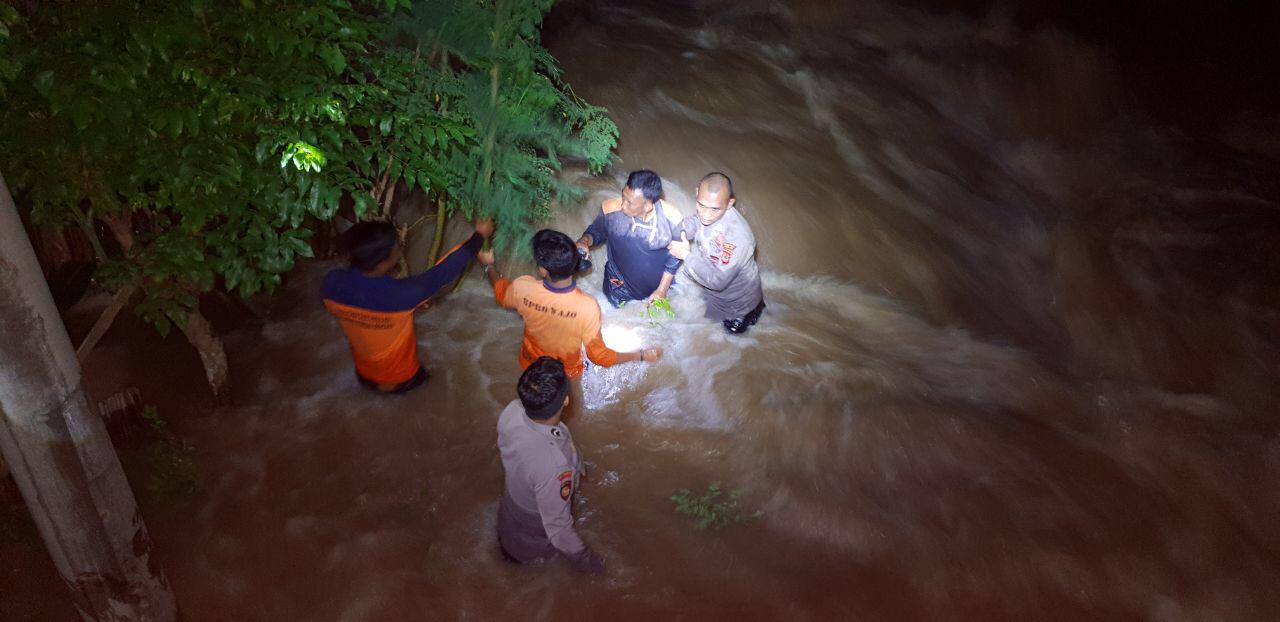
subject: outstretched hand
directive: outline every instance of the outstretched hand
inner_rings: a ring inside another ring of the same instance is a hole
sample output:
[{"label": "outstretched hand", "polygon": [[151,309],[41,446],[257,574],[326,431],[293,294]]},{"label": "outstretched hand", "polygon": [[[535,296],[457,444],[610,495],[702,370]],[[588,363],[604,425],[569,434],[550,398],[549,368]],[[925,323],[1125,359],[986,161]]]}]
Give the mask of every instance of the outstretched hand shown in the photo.
[{"label": "outstretched hand", "polygon": [[495,264],[495,256],[493,250],[482,250],[477,253],[476,259],[481,265],[488,266]]},{"label": "outstretched hand", "polygon": [[493,234],[495,226],[492,219],[484,218],[480,218],[475,221],[475,231],[485,238],[490,238]]},{"label": "outstretched hand", "polygon": [[687,234],[682,230],[680,242],[673,240],[667,247],[670,254],[677,259],[682,261],[685,260],[690,251],[690,243],[687,239]]}]

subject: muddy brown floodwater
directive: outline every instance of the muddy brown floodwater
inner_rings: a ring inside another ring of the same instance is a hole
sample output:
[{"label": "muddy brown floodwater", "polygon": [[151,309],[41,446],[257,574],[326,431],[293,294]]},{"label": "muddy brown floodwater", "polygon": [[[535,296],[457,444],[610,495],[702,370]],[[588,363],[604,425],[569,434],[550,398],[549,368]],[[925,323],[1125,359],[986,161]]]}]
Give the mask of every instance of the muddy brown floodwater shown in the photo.
[{"label": "muddy brown floodwater", "polygon": [[[503,477],[495,443],[496,415],[514,395],[521,322],[495,305],[478,277],[418,317],[419,339],[435,377],[426,388],[402,397],[371,396],[356,384],[342,334],[317,299],[325,262],[300,267],[264,324],[229,335],[236,406],[172,418],[198,450],[203,490],[189,505],[152,510],[147,519],[187,620],[650,619],[929,620],[1280,620],[1280,442],[1277,437],[1280,313],[1275,115],[1240,109],[1190,133],[1149,113],[1114,52],[1059,30],[1020,24],[997,11],[979,16],[872,2],[653,2],[570,2],[555,8],[545,40],[582,97],[608,107],[621,128],[620,163],[555,223],[575,237],[632,167],[661,172],[669,200],[691,214],[690,190],[701,173],[729,172],[758,239],[768,310],[748,336],[731,338],[701,319],[701,302],[685,287],[672,296],[677,318],[651,327],[632,309],[604,311],[614,338],[635,337],[667,348],[662,363],[592,370],[585,383],[588,408],[570,423],[590,468],[578,510],[580,531],[610,566],[604,578],[578,577],[559,564],[523,569],[499,560],[492,530]],[[703,532],[673,511],[670,494],[716,482],[745,491],[744,506],[762,517],[719,532]],[[581,285],[602,301],[598,270]],[[154,388],[179,410],[176,391]]]}]

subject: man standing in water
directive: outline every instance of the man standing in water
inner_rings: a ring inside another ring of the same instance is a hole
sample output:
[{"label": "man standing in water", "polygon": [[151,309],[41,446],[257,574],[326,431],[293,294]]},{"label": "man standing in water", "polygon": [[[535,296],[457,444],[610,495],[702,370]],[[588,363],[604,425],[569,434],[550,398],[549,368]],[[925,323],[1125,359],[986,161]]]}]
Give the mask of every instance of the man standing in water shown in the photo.
[{"label": "man standing in water", "polygon": [[599,366],[608,367],[618,363],[638,360],[655,363],[661,356],[662,348],[654,347],[632,352],[619,353],[606,346],[601,335],[601,309],[595,299],[578,289],[574,276],[577,270],[579,255],[572,240],[565,233],[544,229],[533,236],[533,252],[540,278],[526,275],[512,280],[504,279],[494,264],[492,252],[480,252],[479,259],[493,288],[495,298],[502,306],[516,310],[525,321],[525,330],[519,358],[521,369],[526,368],[537,358],[548,355],[562,362],[569,378],[579,379],[584,371],[582,352],[585,345],[587,357]]},{"label": "man standing in water", "polygon": [[697,215],[685,218],[680,240],[671,242],[669,249],[674,258],[684,261],[684,270],[702,289],[708,318],[722,321],[725,331],[735,334],[744,333],[757,322],[765,307],[759,270],[755,260],[755,239],[749,224],[736,208],[731,180],[724,173],[712,172],[703,177],[698,184],[696,196]]},{"label": "man standing in water", "polygon": [[497,526],[499,548],[506,559],[520,563],[562,554],[577,570],[599,574],[605,570],[601,558],[590,551],[573,528],[572,502],[582,471],[582,460],[575,447],[569,430],[561,421],[562,412],[569,401],[570,382],[560,361],[546,355],[535,360],[522,374],[517,385],[518,399],[510,403],[501,413],[498,422],[498,445],[505,473],[505,491],[498,507]]},{"label": "man standing in water", "polygon": [[638,170],[629,174],[620,197],[603,202],[602,211],[576,242],[581,253],[585,255],[593,245],[608,244],[603,291],[610,303],[616,307],[629,300],[646,300],[651,303],[665,297],[681,262],[670,254],[667,247],[677,234],[682,218],[678,210],[661,200],[663,190],[661,179],[654,171]]},{"label": "man standing in water", "polygon": [[343,235],[343,243],[350,257],[350,267],[329,272],[324,279],[322,292],[326,309],[339,319],[350,345],[357,377],[362,384],[374,390],[389,393],[404,393],[425,383],[430,375],[418,360],[413,317],[415,311],[447,284],[452,283],[481,248],[483,239],[493,233],[493,221],[477,220],[475,232],[468,240],[456,247],[435,265],[419,275],[401,279],[391,276],[402,255],[398,233],[394,225],[386,222],[364,222],[356,224]]}]

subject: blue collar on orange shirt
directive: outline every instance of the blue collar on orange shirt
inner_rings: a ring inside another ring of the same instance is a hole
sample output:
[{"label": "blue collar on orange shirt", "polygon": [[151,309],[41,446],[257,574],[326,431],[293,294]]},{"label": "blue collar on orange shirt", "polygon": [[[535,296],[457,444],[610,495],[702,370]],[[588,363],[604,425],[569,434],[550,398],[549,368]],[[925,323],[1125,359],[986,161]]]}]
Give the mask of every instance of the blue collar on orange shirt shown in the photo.
[{"label": "blue collar on orange shirt", "polygon": [[574,278],[569,285],[562,287],[556,287],[550,284],[548,280],[544,279],[542,283],[545,289],[554,293],[567,293],[573,291],[576,287],[576,278]]}]

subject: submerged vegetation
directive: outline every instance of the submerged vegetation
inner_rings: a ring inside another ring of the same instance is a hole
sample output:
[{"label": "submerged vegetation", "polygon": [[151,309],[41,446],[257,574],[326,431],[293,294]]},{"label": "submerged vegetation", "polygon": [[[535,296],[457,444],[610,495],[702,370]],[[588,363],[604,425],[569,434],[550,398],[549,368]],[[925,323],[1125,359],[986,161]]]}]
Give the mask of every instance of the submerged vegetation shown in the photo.
[{"label": "submerged vegetation", "polygon": [[[582,101],[562,80],[557,62],[539,43],[539,27],[553,0],[349,0],[307,1],[110,0],[90,3],[31,3],[24,15],[3,3],[0,9],[0,169],[29,222],[61,236],[82,236],[91,247],[99,281],[163,334],[177,326],[200,352],[215,398],[224,391],[228,373],[221,343],[199,311],[200,295],[219,291],[247,297],[274,288],[300,257],[312,257],[312,237],[333,232],[336,220],[380,219],[395,222],[402,233],[433,219],[438,255],[449,215],[496,218],[500,248],[525,237],[533,224],[548,217],[553,201],[579,192],[557,176],[563,158],[578,158],[594,173],[609,165],[618,130],[602,109]],[[397,196],[423,192],[435,211],[412,222],[397,222]]]},{"label": "submerged vegetation", "polygon": [[146,406],[140,415],[148,427],[148,434],[154,438],[147,451],[149,472],[147,491],[157,499],[169,502],[180,502],[188,499],[197,492],[199,487],[198,473],[194,447],[171,432],[166,421],[162,419],[154,406]]},{"label": "submerged vegetation", "polygon": [[656,298],[652,304],[646,305],[643,313],[650,325],[658,325],[666,320],[675,318],[676,314],[667,298]]},{"label": "submerged vegetation", "polygon": [[675,511],[682,515],[697,519],[697,527],[704,530],[709,528],[715,530],[757,518],[763,514],[759,511],[745,514],[739,502],[745,493],[742,489],[735,489],[726,493],[721,489],[719,481],[709,485],[705,493],[698,494],[683,488],[669,498],[675,505]]},{"label": "submerged vegetation", "polygon": [[[641,316],[651,327],[660,325],[666,320],[673,319],[676,317],[676,313],[667,298],[657,298],[651,303],[646,303],[641,307]],[[623,300],[618,305],[619,309],[625,307],[630,301]]]}]

